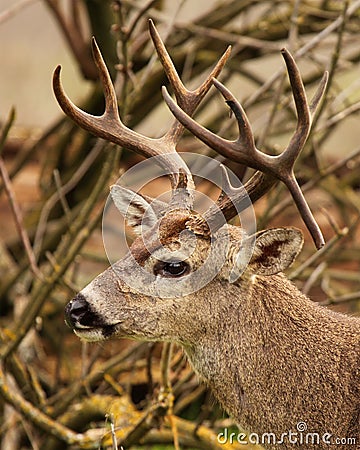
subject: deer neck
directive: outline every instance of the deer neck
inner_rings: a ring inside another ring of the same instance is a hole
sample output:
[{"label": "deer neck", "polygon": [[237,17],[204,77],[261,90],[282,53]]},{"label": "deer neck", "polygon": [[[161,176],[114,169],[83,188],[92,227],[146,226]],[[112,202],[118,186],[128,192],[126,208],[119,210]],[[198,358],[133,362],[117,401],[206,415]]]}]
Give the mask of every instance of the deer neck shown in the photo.
[{"label": "deer neck", "polygon": [[[198,375],[205,380],[226,411],[245,429],[259,433],[273,432],[278,434],[295,429],[298,421],[309,421],[308,426],[315,428],[326,425],[328,430],[337,430],[345,415],[359,419],[359,370],[359,340],[360,322],[318,306],[301,293],[293,284],[281,274],[271,277],[255,277],[245,292],[237,285],[228,285],[228,292],[224,293],[223,311],[214,311],[214,325],[208,334],[185,350]],[[347,384],[353,387],[345,395],[342,388]],[[349,355],[346,370],[343,364],[343,355]],[[218,302],[218,308],[222,307],[222,296]],[[321,392],[312,386],[322,386]],[[339,397],[334,407],[334,395]],[[314,412],[314,408],[318,408],[319,418]],[[233,298],[230,309],[228,298]]]},{"label": "deer neck", "polygon": [[[270,277],[251,277],[246,284],[246,290],[241,285],[225,283],[222,292],[216,291],[216,302],[211,297],[211,292],[208,293],[209,303],[213,302],[211,314],[211,323],[206,327],[202,327],[204,333],[199,337],[198,329],[194,339],[185,347],[191,361],[200,374],[211,384],[219,374],[236,372],[238,381],[242,380],[246,384],[247,373],[251,372],[251,367],[244,367],[244,363],[238,364],[239,360],[244,362],[251,358],[252,367],[267,349],[267,345],[281,336],[284,340],[286,333],[295,331],[300,334],[304,332],[305,323],[308,328],[313,321],[312,317],[316,306],[299,292],[297,288],[282,275],[277,275]],[[224,358],[230,360],[233,364],[224,364]],[[208,361],[206,367],[202,366],[202,361]],[[286,345],[283,339],[278,345]],[[223,352],[217,352],[220,347]]]}]

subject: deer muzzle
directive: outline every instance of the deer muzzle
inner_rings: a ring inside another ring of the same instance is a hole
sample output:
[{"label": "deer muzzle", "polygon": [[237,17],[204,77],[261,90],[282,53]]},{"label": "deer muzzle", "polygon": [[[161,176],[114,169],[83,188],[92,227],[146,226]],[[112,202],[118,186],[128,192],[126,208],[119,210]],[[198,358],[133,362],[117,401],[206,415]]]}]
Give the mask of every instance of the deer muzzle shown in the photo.
[{"label": "deer muzzle", "polygon": [[80,293],[65,306],[65,322],[78,336],[88,341],[97,341],[109,338],[114,332],[115,326],[104,323],[100,316],[94,312],[84,296]]}]

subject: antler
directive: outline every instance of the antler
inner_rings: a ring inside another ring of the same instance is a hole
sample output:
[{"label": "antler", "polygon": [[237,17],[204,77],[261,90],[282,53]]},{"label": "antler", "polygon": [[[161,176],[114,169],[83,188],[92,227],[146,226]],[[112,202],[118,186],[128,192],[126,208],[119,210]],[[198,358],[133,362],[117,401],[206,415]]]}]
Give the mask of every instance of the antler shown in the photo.
[{"label": "antler", "polygon": [[[97,136],[136,152],[147,158],[155,156],[159,157],[159,162],[169,176],[173,192],[176,192],[177,187],[181,187],[183,195],[173,195],[172,207],[175,203],[179,206],[191,209],[192,205],[192,196],[190,190],[194,188],[191,172],[181,157],[176,153],[176,145],[183,131],[183,126],[176,120],[166,134],[162,138],[154,139],[139,134],[125,126],[122,122],[119,113],[115,90],[105,63],[94,38],[92,42],[93,57],[98,69],[105,96],[105,112],[100,116],[94,116],[83,111],[73,104],[63,89],[60,79],[60,65],[55,69],[53,77],[53,87],[56,98],[63,111],[81,127]],[[149,20],[150,33],[155,47],[168,79],[172,87],[178,102],[186,113],[191,116],[200,102],[211,87],[213,78],[219,75],[230,54],[230,46],[225,52],[205,81],[195,91],[190,91],[184,86],[162,41],[152,21]]]},{"label": "antler", "polygon": [[[305,143],[310,131],[313,115],[322,97],[326,87],[328,76],[326,71],[309,106],[299,70],[292,56],[287,50],[283,48],[282,55],[286,64],[298,117],[296,129],[287,147],[282,154],[275,156],[265,154],[256,148],[253,133],[248,119],[241,105],[227,88],[217,80],[213,79],[214,85],[221,93],[236,117],[239,131],[239,136],[237,140],[231,141],[216,135],[196,122],[190,117],[172,100],[165,87],[162,88],[165,101],[176,118],[190,131],[207,145],[229,159],[256,169],[263,174],[256,172],[244,188],[235,189],[231,187],[230,181],[225,179],[230,195],[221,195],[218,200],[216,209],[223,211],[227,220],[236,215],[237,211],[236,207],[243,201],[248,192],[252,201],[259,198],[275,184],[277,180],[281,180],[288,188],[306,225],[310,232],[317,248],[321,248],[324,244],[324,239],[298,184],[293,171],[295,162]],[[214,207],[206,212],[206,219],[211,221],[215,220],[216,213]]]}]

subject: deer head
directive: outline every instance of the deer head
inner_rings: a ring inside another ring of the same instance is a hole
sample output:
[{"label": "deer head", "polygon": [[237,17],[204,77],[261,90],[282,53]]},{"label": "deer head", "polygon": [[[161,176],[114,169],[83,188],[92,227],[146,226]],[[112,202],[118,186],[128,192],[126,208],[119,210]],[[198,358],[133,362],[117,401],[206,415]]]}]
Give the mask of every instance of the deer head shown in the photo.
[{"label": "deer head", "polygon": [[[147,158],[155,157],[156,161],[169,176],[172,190],[171,200],[167,203],[155,200],[118,185],[111,187],[111,197],[137,235],[126,256],[99,275],[66,306],[66,321],[78,336],[89,341],[99,341],[113,337],[173,341],[183,345],[194,368],[208,383],[223,406],[243,427],[263,433],[288,431],[301,419],[311,422],[317,431],[340,433],[351,432],[360,437],[359,423],[360,411],[358,390],[359,380],[358,362],[360,322],[316,306],[296,289],[281,273],[292,263],[301,249],[303,241],[302,232],[293,228],[277,228],[250,234],[240,227],[229,225],[228,221],[262,196],[279,180],[287,186],[317,247],[324,244],[321,232],[310,210],[294,175],[294,164],[305,143],[310,130],[313,115],[323,95],[327,80],[326,72],[312,101],[308,103],[299,71],[290,53],[282,50],[290,81],[298,118],[296,129],[286,149],[278,156],[267,155],[256,148],[250,124],[242,107],[230,92],[216,79],[230,54],[228,48],[199,89],[190,91],[183,85],[156,29],[150,20],[150,34],[177,101],[173,101],[164,87],[163,97],[176,119],[166,134],[157,140],[145,137],[127,128],[120,120],[114,88],[98,47],[93,40],[93,52],[105,93],[105,113],[97,118],[78,109],[65,94],[60,82],[60,66],[55,70],[53,82],[55,95],[64,112],[83,128],[100,137],[139,153]],[[194,210],[194,183],[191,171],[176,151],[176,145],[185,128],[221,155],[255,169],[255,173],[243,187],[234,187],[225,168],[221,167],[223,175],[222,191],[217,201],[203,214]],[[240,136],[234,141],[228,141],[204,128],[190,117],[212,85],[220,92],[236,117]]]},{"label": "deer head", "polygon": [[[159,321],[157,309],[160,308],[164,320],[168,325],[170,310],[178,308],[169,300],[190,295],[194,296],[205,295],[197,288],[208,289],[200,280],[204,278],[210,281],[216,278],[230,282],[237,280],[241,274],[244,280],[252,273],[276,273],[286,268],[293,260],[301,248],[302,238],[299,231],[292,229],[280,229],[263,232],[256,236],[248,236],[240,229],[225,224],[239,212],[248,197],[254,202],[263,195],[280,179],[288,187],[318,248],[323,245],[322,235],[302,194],[293,172],[294,163],[304,145],[310,129],[312,116],[323,94],[327,78],[326,73],[309,107],[297,66],[287,50],[281,50],[287,67],[298,116],[297,128],[287,148],[278,156],[268,156],[256,148],[250,124],[243,109],[234,97],[215,77],[219,74],[230,54],[229,47],[206,80],[194,91],[189,91],[182,83],[155,27],[150,19],[149,24],[151,37],[177,100],[177,105],[163,87],[164,99],[177,119],[163,137],[154,139],[143,136],[127,128],[119,117],[116,95],[108,71],[94,39],[93,54],[105,92],[105,112],[101,117],[95,117],[78,109],[67,97],[60,82],[60,66],[55,70],[53,83],[55,95],[64,112],[82,127],[98,136],[137,152],[148,158],[154,156],[169,176],[172,188],[172,198],[168,205],[160,204],[119,186],[111,188],[111,195],[116,205],[139,235],[131,247],[129,254],[91,282],[66,308],[67,321],[79,336],[92,340],[113,336],[133,336],[151,339],[170,339],[175,338],[162,327],[156,332],[155,322]],[[184,127],[223,156],[258,170],[243,188],[233,188],[224,167],[222,193],[216,203],[203,216],[193,211],[193,194],[194,184],[190,170],[176,151],[176,146]],[[239,129],[239,139],[228,141],[210,132],[191,119],[191,115],[213,84],[218,89],[235,115]],[[125,280],[136,280],[129,286]]]},{"label": "deer head", "polygon": [[[263,232],[255,236],[248,236],[242,229],[225,224],[244,208],[247,198],[254,202],[263,195],[280,179],[288,187],[317,247],[324,245],[322,235],[302,194],[293,172],[293,166],[309,134],[311,119],[324,91],[327,78],[326,73],[309,107],[299,72],[293,58],[287,50],[282,50],[290,80],[298,116],[297,128],[287,148],[278,156],[267,155],[256,148],[250,124],[242,107],[230,92],[216,79],[230,54],[229,47],[210,74],[197,90],[189,91],[182,83],[155,27],[150,19],[150,34],[176,98],[177,105],[172,99],[164,86],[162,95],[176,119],[167,133],[159,139],[145,137],[127,128],[119,117],[116,95],[107,69],[94,39],[93,54],[105,92],[105,113],[97,118],[78,109],[67,97],[60,82],[60,66],[55,70],[53,83],[55,95],[64,112],[82,127],[98,136],[137,152],[148,158],[155,156],[157,161],[169,176],[172,188],[172,197],[168,205],[160,204],[119,186],[111,188],[111,195],[116,205],[139,235],[131,247],[129,254],[91,282],[66,308],[67,321],[78,335],[91,341],[112,336],[133,336],[148,339],[173,339],[174,326],[169,326],[171,314],[176,321],[176,311],[180,303],[184,308],[184,301],[176,298],[204,296],[204,289],[214,289],[200,280],[226,280],[233,283],[241,277],[244,281],[253,273],[276,273],[285,269],[300,251],[303,240],[299,231],[285,228]],[[176,150],[176,145],[185,127],[219,154],[258,170],[242,188],[233,188],[224,166],[222,192],[217,202],[202,215],[193,211],[193,196],[194,184],[191,172]],[[209,132],[190,117],[213,84],[220,92],[238,120],[239,136],[236,141],[229,141]],[[165,323],[161,326],[154,326],[160,320],[159,315]],[[181,341],[181,336],[175,338]]]}]

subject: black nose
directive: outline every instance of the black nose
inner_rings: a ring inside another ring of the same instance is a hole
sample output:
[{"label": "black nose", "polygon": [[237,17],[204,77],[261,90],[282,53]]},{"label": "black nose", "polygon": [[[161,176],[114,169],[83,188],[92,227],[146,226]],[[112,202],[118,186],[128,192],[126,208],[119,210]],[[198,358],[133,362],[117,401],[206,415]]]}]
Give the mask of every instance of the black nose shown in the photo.
[{"label": "black nose", "polygon": [[85,326],[91,326],[91,321],[92,315],[90,311],[89,306],[85,298],[82,294],[78,294],[75,298],[68,303],[65,308],[65,320],[68,326],[72,328],[75,328],[77,324]]}]

